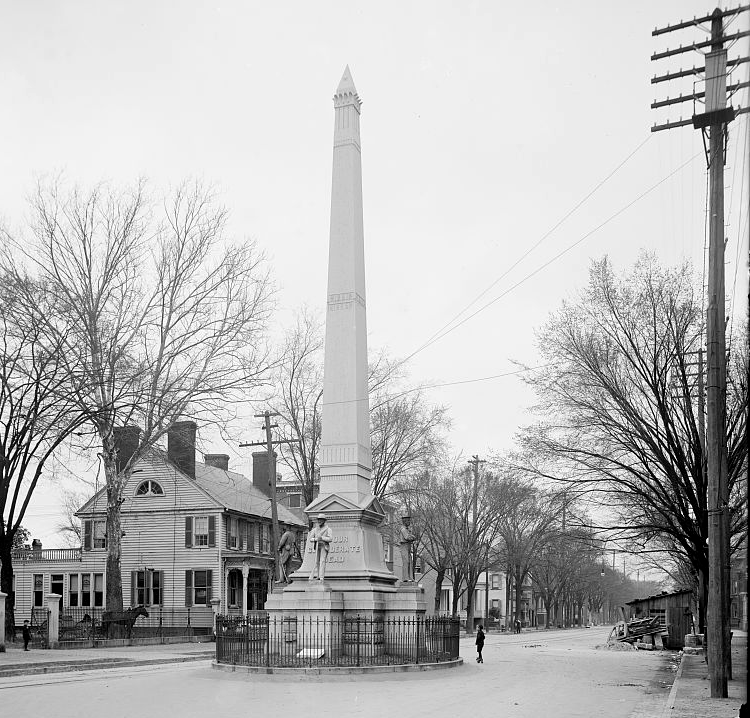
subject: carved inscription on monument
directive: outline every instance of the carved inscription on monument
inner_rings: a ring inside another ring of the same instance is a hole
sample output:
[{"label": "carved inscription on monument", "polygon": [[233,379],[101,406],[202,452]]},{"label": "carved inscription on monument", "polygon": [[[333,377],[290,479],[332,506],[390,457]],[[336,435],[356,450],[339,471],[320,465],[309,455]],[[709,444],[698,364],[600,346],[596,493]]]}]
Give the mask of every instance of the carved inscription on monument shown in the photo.
[{"label": "carved inscription on monument", "polygon": [[[334,536],[333,540],[330,547],[327,562],[328,564],[335,563],[344,563],[347,554],[357,553],[361,552],[361,544],[353,544],[349,542],[349,537],[345,536]],[[314,549],[308,546],[307,553],[314,553]]]}]

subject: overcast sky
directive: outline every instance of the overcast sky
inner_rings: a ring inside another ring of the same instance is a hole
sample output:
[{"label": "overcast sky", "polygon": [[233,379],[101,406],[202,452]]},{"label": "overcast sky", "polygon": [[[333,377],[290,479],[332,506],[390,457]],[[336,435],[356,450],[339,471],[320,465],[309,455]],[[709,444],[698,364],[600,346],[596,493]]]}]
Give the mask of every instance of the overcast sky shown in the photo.
[{"label": "overcast sky", "polygon": [[[369,344],[407,357],[491,285],[473,309],[501,298],[408,361],[411,380],[434,384],[471,380],[514,371],[512,360],[537,363],[534,331],[553,310],[585,284],[590,258],[609,254],[617,267],[626,268],[646,246],[668,264],[692,260],[700,272],[703,260],[706,169],[700,133],[688,128],[650,134],[653,122],[693,114],[692,103],[654,112],[651,100],[692,91],[694,82],[649,84],[653,74],[704,63],[697,53],[651,62],[652,52],[707,37],[699,28],[654,38],[651,30],[712,9],[704,0],[528,3],[472,2],[220,2],[15,2],[4,0],[0,36],[0,219],[12,227],[23,223],[26,199],[38,176],[63,170],[70,181],[128,183],[143,175],[157,192],[195,175],[216,185],[231,214],[231,232],[238,238],[253,237],[266,252],[279,292],[278,326],[288,325],[302,303],[324,312],[333,128],[332,96],[348,63],[363,104],[361,118]],[[430,389],[429,400],[450,406],[453,448],[471,454],[508,449],[534,398],[516,376]],[[748,229],[748,114],[731,124],[727,161],[727,287],[736,291],[738,312],[747,293],[746,258]],[[53,543],[58,488],[47,485],[39,492],[24,523],[48,543]],[[606,177],[605,183],[550,235],[544,236]],[[543,237],[543,241],[516,268],[508,269]],[[734,105],[748,105],[747,89],[735,96]],[[747,53],[747,43],[730,49],[730,57]],[[732,25],[746,30],[749,12]],[[747,64],[731,80],[747,80]],[[234,449],[233,466],[245,471]]]}]

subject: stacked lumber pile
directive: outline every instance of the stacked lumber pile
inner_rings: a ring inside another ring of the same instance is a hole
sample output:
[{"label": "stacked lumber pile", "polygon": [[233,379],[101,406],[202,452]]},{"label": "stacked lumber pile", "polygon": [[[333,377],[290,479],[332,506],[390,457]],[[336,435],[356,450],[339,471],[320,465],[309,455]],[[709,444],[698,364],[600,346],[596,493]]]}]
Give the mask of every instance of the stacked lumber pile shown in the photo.
[{"label": "stacked lumber pile", "polygon": [[655,645],[655,640],[656,636],[663,636],[668,634],[662,626],[658,615],[653,617],[637,618],[628,622],[622,621],[615,626],[609,636],[608,643],[619,642],[626,642],[631,644],[644,643],[652,647]]}]

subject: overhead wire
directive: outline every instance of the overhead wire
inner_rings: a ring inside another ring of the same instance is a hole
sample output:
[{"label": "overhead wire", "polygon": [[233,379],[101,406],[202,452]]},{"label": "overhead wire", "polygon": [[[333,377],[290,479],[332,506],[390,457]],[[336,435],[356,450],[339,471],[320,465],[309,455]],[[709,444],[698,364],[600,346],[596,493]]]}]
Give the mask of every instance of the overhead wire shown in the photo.
[{"label": "overhead wire", "polygon": [[429,341],[406,357],[403,363],[457,329],[471,319],[494,304],[556,261],[618,217],[690,164],[701,154],[699,151],[667,175],[638,195],[602,222],[543,264],[488,302],[456,324],[435,336]]},{"label": "overhead wire", "polygon": [[525,252],[487,287],[453,317],[429,337],[423,345],[402,362],[405,362],[428,345],[438,335],[458,319],[512,271],[566,221],[621,169],[651,138],[653,133],[649,133],[643,140],[581,199],[569,210],[548,230],[542,235],[540,239]]}]

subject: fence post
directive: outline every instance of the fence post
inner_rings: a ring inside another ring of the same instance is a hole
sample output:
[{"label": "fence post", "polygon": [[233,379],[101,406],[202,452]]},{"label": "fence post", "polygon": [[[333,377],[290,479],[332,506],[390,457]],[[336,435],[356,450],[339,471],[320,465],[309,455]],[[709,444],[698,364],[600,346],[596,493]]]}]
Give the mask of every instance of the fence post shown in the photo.
[{"label": "fence post", "polygon": [[57,648],[59,643],[59,603],[61,595],[53,593],[46,595],[48,614],[48,639],[47,643],[49,648]]},{"label": "fence post", "polygon": [[361,626],[360,628],[361,619],[359,613],[357,616],[357,662],[356,664],[359,668],[361,657],[360,659]]},{"label": "fence post", "polygon": [[419,617],[415,617],[416,623],[416,663],[419,664],[419,657],[420,635],[420,629],[421,623]]},{"label": "fence post", "polygon": [[6,599],[7,595],[0,590],[0,652],[5,652],[5,621]]},{"label": "fence post", "polygon": [[162,644],[164,643],[163,620],[163,607],[160,607],[159,612],[159,623],[158,630],[160,639]]}]

